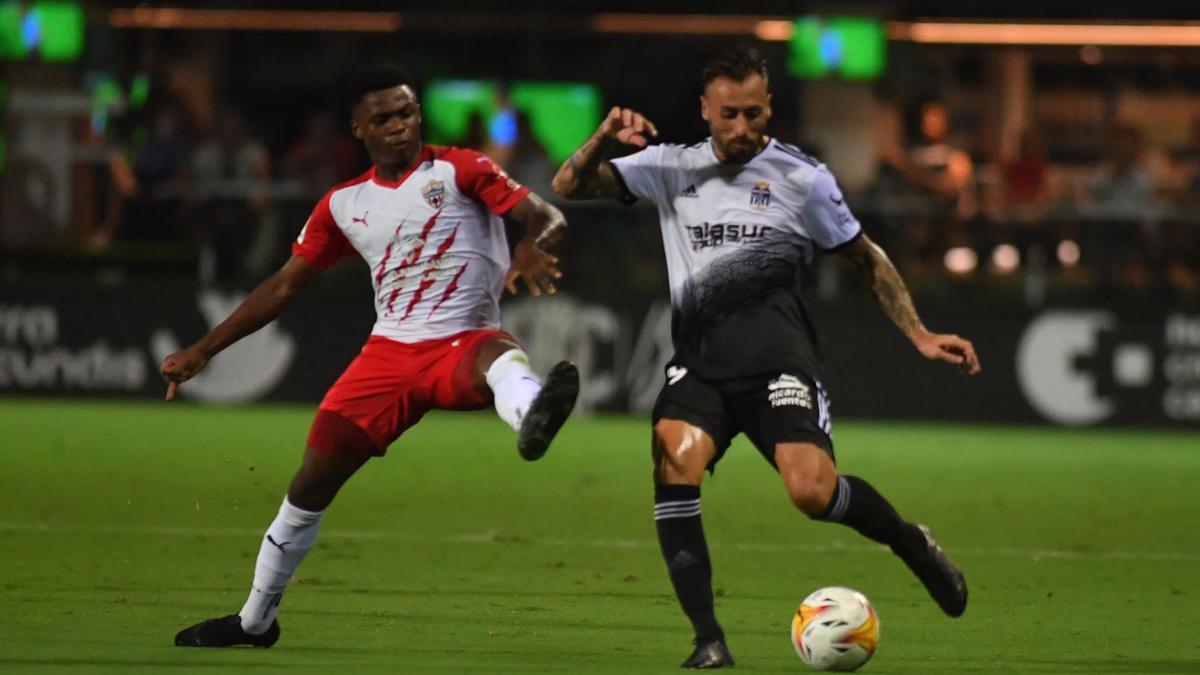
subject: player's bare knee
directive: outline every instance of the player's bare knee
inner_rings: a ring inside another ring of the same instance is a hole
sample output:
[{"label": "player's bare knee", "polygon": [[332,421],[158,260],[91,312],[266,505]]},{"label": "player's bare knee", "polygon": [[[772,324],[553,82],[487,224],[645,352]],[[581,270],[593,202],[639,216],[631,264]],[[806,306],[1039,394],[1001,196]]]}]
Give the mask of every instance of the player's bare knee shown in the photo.
[{"label": "player's bare knee", "polygon": [[832,492],[832,487],[827,487],[819,480],[815,478],[788,485],[788,493],[793,504],[801,511],[812,518],[823,514],[828,506]]},{"label": "player's bare knee", "polygon": [[655,483],[659,485],[701,485],[704,467],[689,466],[691,456],[678,434],[673,432],[670,426],[660,421],[654,428],[652,443],[652,457]]},{"label": "player's bare knee", "polygon": [[674,452],[665,445],[655,442],[652,453],[655,483],[661,485],[691,484],[698,485],[699,481],[692,480],[686,467],[681,460],[677,452]]},{"label": "player's bare knee", "polygon": [[511,340],[503,338],[496,338],[490,340],[480,347],[478,354],[475,360],[475,372],[481,379],[487,371],[496,360],[501,356],[510,351],[522,349],[519,345]]}]

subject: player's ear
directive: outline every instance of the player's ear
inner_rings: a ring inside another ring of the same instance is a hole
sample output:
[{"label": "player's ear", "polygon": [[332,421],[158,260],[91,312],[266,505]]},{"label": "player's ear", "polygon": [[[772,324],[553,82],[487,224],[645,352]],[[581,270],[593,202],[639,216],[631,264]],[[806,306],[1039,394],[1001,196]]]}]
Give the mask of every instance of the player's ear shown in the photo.
[{"label": "player's ear", "polygon": [[703,95],[701,95],[700,98],[701,116],[704,121],[709,121],[708,103],[707,98]]},{"label": "player's ear", "polygon": [[352,135],[356,138],[362,140],[363,138],[363,133],[357,119],[352,119],[350,125]]}]

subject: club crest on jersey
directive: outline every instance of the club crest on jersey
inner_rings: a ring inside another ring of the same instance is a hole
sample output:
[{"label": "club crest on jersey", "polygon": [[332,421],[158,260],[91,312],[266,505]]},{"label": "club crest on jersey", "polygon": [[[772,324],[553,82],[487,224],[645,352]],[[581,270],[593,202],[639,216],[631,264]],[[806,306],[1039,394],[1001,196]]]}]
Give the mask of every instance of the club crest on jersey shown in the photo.
[{"label": "club crest on jersey", "polygon": [[421,189],[421,194],[428,205],[432,208],[437,209],[441,207],[444,201],[445,191],[443,181],[431,180]]},{"label": "club crest on jersey", "polygon": [[750,200],[750,206],[758,210],[762,210],[768,207],[771,199],[770,187],[770,183],[766,181],[756,181],[751,191]]}]

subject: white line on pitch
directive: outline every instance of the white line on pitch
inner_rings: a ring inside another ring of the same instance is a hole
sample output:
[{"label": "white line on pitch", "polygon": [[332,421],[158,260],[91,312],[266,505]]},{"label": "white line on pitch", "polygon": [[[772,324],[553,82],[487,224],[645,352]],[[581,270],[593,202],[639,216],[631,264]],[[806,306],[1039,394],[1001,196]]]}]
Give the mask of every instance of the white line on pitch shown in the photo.
[{"label": "white line on pitch", "polygon": [[[618,539],[576,539],[549,537],[528,537],[519,534],[494,531],[475,533],[460,533],[434,537],[396,532],[364,530],[343,530],[324,528],[321,533],[322,539],[403,541],[413,543],[450,544],[474,544],[507,543],[560,547],[579,546],[606,548],[657,548],[657,542],[646,540]],[[230,527],[147,526],[114,527],[110,526],[94,527],[40,523],[0,522],[0,532],[90,533],[95,534],[147,536],[183,536],[196,537],[209,536],[259,538],[264,530]],[[1148,552],[1109,550],[1025,549],[1010,547],[986,548],[956,548],[948,549],[957,556],[1022,558],[1036,561],[1044,559],[1073,560],[1092,558],[1135,561],[1200,562],[1200,554],[1172,552]],[[725,542],[718,540],[709,544],[714,548],[732,547],[737,550],[761,552],[785,552],[792,551],[822,553],[840,552],[855,553],[891,553],[885,546],[871,544],[847,544],[838,542],[827,544],[748,542]]]}]

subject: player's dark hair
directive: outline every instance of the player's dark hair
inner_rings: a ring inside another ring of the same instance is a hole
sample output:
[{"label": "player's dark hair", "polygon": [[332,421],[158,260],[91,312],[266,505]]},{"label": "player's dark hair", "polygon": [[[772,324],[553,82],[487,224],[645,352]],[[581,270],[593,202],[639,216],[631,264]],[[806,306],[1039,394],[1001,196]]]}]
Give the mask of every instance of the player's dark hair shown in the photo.
[{"label": "player's dark hair", "polygon": [[766,59],[757,48],[746,45],[740,45],[721,50],[706,63],[702,72],[702,88],[706,88],[714,80],[719,77],[725,77],[735,81],[740,82],[755,74],[760,75],[764,81],[768,81],[768,72]]},{"label": "player's dark hair", "polygon": [[367,67],[353,74],[345,87],[345,100],[347,109],[352,110],[367,94],[400,86],[407,85],[415,88],[415,82],[409,73],[400,67],[388,64],[380,64]]}]

